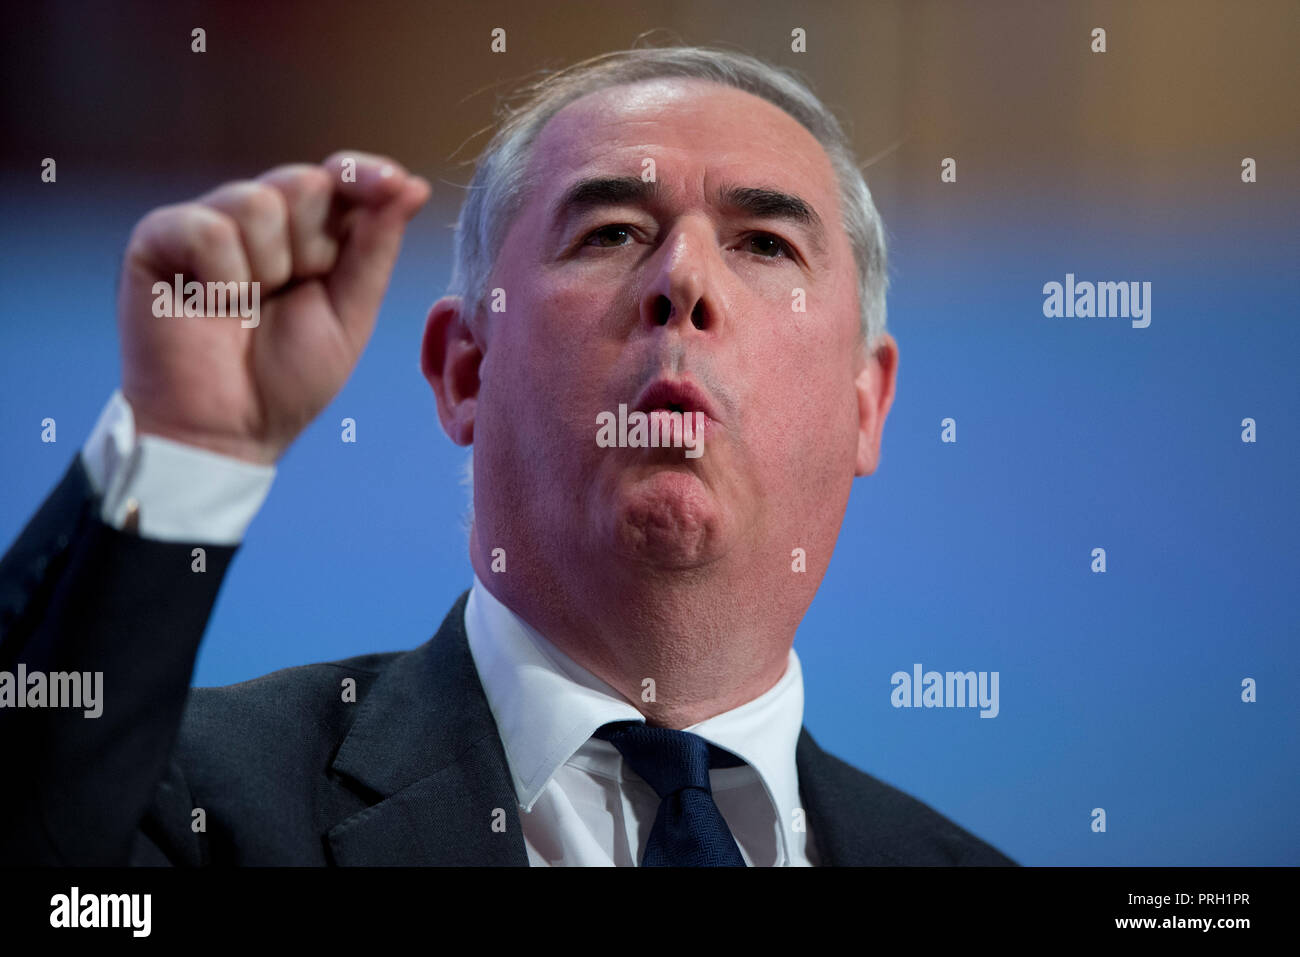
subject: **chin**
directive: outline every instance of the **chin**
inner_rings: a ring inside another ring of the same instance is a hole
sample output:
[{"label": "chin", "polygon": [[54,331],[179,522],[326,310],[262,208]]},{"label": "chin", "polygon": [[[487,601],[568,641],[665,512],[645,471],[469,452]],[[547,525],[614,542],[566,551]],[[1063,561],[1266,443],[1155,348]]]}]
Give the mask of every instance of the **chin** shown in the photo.
[{"label": "chin", "polygon": [[725,536],[725,522],[713,493],[692,470],[659,469],[649,474],[631,478],[617,491],[617,500],[607,514],[612,520],[611,536],[613,549],[620,556],[665,569],[681,569],[700,566],[720,557]]}]

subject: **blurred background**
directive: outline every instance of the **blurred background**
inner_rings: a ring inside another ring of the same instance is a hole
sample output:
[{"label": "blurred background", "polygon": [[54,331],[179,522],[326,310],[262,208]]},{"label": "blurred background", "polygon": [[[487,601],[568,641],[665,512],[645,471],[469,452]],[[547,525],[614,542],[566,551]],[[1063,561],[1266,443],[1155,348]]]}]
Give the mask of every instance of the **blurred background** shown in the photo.
[{"label": "blurred background", "polygon": [[[451,228],[499,99],[536,72],[639,43],[723,44],[800,71],[846,124],[890,234],[889,327],[901,346],[899,385],[877,474],[857,482],[831,568],[795,640],[806,682],[805,724],[826,749],[922,799],[1026,865],[1275,865],[1300,863],[1300,626],[1298,310],[1298,13],[1295,2],[778,2],[314,3],[33,4],[5,9],[0,54],[7,78],[0,95],[0,292],[0,536],[6,548],[73,458],[119,379],[114,297],[119,258],[133,223],[149,210],[287,161],[315,161],[346,146],[391,154],[435,183],[433,201],[412,224],[371,344],[346,388],[289,452],[226,582],[198,661],[195,685],[227,684],[288,666],[422,644],[472,579],[462,530],[464,453],[443,435],[416,356],[425,315],[450,278]],[[893,709],[890,676],[917,663],[928,669],[1000,672],[1000,715],[989,721],[970,709]],[[1152,322],[1044,318],[1042,285],[1077,279],[1152,282]],[[357,419],[358,444],[338,441],[343,416]],[[1092,548],[1106,548],[1107,573],[1090,572]],[[939,441],[943,418],[957,420],[957,443]],[[507,52],[490,52],[492,28],[507,30]],[[944,157],[957,159],[957,182],[939,181]],[[57,183],[40,181],[43,158],[57,159]],[[207,53],[190,52],[192,28],[206,30]],[[57,443],[40,442],[44,417],[57,420]],[[1258,442],[1240,441],[1244,417],[1257,420]],[[1106,29],[1107,53],[1091,53],[1093,28]],[[1242,183],[1242,158],[1256,160],[1258,182]],[[1245,677],[1258,681],[1258,702],[1240,700]],[[806,30],[808,52],[791,52],[794,28]],[[1096,807],[1107,811],[1106,833],[1090,829]]]}]

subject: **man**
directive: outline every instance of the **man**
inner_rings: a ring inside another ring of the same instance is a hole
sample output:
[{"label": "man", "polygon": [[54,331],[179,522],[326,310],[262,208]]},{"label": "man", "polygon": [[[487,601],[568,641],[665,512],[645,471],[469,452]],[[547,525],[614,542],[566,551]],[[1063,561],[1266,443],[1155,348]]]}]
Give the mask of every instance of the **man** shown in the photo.
[{"label": "man", "polygon": [[[197,648],[221,578],[288,445],[342,386],[370,334],[406,223],[430,195],[427,183],[381,157],[341,153],[319,166],[288,166],[144,217],[129,243],[119,296],[124,381],[76,463],[0,565],[1,667],[33,673],[103,672],[106,704],[96,721],[62,708],[0,709],[0,740],[21,757],[0,823],[6,860],[44,863],[523,864],[1012,864],[1005,856],[917,801],[824,753],[802,727],[802,681],[792,639],[827,567],[854,477],[873,473],[895,384],[897,346],[884,329],[885,253],[881,223],[836,122],[800,83],[746,56],[681,47],[601,56],[544,80],[506,121],[480,160],[458,228],[453,290],[430,310],[420,356],[445,430],[455,443],[474,446],[473,581],[431,641],[415,650],[293,669],[225,689],[186,690]],[[261,283],[259,320],[160,318],[155,307],[175,275],[200,283]]]}]

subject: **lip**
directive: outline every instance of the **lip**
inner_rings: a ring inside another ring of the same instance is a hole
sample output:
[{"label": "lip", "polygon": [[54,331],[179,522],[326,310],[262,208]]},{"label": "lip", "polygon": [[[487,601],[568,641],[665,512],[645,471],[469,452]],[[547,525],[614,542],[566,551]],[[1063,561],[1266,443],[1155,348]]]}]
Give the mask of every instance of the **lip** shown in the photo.
[{"label": "lip", "polygon": [[656,410],[675,408],[683,413],[702,412],[709,423],[718,421],[714,406],[705,392],[688,379],[676,380],[662,377],[651,381],[641,392],[636,401],[634,410],[648,414]]}]

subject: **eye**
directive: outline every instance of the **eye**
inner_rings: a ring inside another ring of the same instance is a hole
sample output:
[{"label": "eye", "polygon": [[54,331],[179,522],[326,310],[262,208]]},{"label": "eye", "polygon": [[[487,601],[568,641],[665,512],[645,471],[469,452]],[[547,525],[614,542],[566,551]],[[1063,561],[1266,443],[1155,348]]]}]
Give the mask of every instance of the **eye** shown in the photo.
[{"label": "eye", "polygon": [[[587,235],[582,244],[608,248],[627,245],[627,243],[618,240],[625,238],[630,241],[632,229],[628,224],[610,224],[602,227]],[[592,239],[612,239],[612,242],[592,242]]]},{"label": "eye", "polygon": [[745,241],[750,244],[751,250],[761,257],[773,259],[784,257],[794,259],[793,249],[785,241],[770,233],[753,233]]}]

